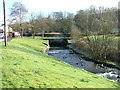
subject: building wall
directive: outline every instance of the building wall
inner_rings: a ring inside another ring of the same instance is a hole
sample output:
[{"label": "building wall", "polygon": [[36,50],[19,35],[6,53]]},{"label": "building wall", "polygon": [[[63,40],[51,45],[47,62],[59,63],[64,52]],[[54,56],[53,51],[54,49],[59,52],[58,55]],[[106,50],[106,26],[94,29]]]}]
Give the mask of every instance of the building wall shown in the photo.
[{"label": "building wall", "polygon": [[[6,26],[7,37],[8,36],[12,35],[9,33],[13,32],[12,28],[8,26]],[[0,33],[3,33],[4,33],[4,26],[1,25],[0,28]],[[2,31],[3,31],[3,32],[2,32]]]}]

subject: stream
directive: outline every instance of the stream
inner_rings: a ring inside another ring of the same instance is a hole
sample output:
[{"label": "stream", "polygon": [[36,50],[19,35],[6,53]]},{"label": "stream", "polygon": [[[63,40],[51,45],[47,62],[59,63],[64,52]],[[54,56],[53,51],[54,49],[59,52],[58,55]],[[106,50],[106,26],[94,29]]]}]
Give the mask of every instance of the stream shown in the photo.
[{"label": "stream", "polygon": [[89,72],[91,72],[99,76],[101,76],[116,82],[120,83],[120,70],[117,69],[104,66],[101,64],[97,64],[91,61],[87,61],[81,58],[80,55],[78,55],[70,49],[66,49],[62,48],[63,49],[59,48],[55,48],[55,47],[53,48],[49,48],[49,49],[46,53],[52,56],[57,58],[58,59],[63,61],[75,67],[77,67],[85,70]]}]

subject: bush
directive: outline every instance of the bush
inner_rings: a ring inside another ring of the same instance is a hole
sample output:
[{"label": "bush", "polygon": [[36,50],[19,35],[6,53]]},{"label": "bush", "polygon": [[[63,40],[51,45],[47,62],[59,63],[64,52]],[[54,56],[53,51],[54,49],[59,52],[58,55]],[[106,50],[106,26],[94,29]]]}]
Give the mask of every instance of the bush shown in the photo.
[{"label": "bush", "polygon": [[120,52],[119,52],[117,47],[109,47],[108,49],[107,58],[108,60],[120,62],[119,57],[120,59],[119,55],[120,57]]},{"label": "bush", "polygon": [[72,32],[72,36],[73,40],[72,45],[83,52],[85,52],[92,56],[93,58],[102,60],[104,61],[109,60],[117,62],[120,62],[119,57],[120,52],[118,52],[118,47],[116,45],[116,40],[114,39],[113,38],[111,35],[103,35],[87,36],[81,36],[81,34],[78,30],[74,30],[74,32]]}]

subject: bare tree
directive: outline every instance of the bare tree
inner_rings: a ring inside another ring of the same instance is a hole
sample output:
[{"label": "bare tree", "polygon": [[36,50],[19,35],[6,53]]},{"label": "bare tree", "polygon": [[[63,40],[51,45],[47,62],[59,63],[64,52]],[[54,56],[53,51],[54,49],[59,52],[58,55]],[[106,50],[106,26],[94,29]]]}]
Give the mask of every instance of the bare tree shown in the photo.
[{"label": "bare tree", "polygon": [[[117,28],[117,22],[118,24],[117,16],[118,18],[117,13],[117,9],[115,8],[109,8],[99,7],[98,9],[93,6],[91,6],[87,12],[83,11],[81,11],[75,16],[74,21],[75,19],[75,24],[78,28],[79,29],[83,29],[79,31],[86,31],[85,34],[86,32],[85,36],[86,34],[87,39],[82,38],[82,40],[78,42],[83,42],[81,41],[83,40],[87,42],[86,43],[88,47],[86,48],[88,53],[92,55],[93,57],[97,59],[106,60],[111,56],[108,55],[111,55],[110,50],[114,50],[115,52],[115,49],[117,54],[117,52],[116,48],[114,49],[112,45],[111,47],[111,45],[113,41],[113,37],[112,39],[113,34],[113,32],[112,34],[114,28]],[[77,41],[77,39],[79,40],[80,38],[81,37],[76,37],[78,36],[78,35],[73,35],[73,36]],[[73,32],[73,34],[78,34],[78,29],[77,32]],[[79,46],[81,45],[79,44],[78,44]],[[89,52],[88,50],[89,47]],[[80,36],[80,35],[79,33],[79,36]]]},{"label": "bare tree", "polygon": [[99,7],[99,9],[94,8],[96,7],[91,7],[88,12],[88,20],[87,24],[88,24],[87,36],[89,47],[92,52],[93,56],[98,59],[98,58],[101,59],[106,60],[109,53],[109,50],[111,42],[113,41],[111,37],[112,36],[111,34],[112,30],[116,27],[117,21],[117,17],[115,13],[116,13],[115,9],[111,8],[105,9],[107,8],[101,7]]},{"label": "bare tree", "polygon": [[10,17],[11,15],[11,20],[9,20],[13,23],[19,23],[19,28],[21,31],[21,37],[23,37],[23,29],[22,25],[23,27],[22,23],[23,23],[25,19],[25,15],[26,15],[28,11],[25,7],[21,2],[15,2],[14,1],[13,6],[10,10],[11,10]]},{"label": "bare tree", "polygon": [[38,16],[34,14],[35,15],[31,14],[31,18],[29,22],[29,30],[31,30],[33,38],[34,40],[35,36],[35,34],[38,30],[39,32],[40,27],[39,22],[37,18]]},{"label": "bare tree", "polygon": [[42,37],[43,35],[43,38],[45,33],[49,33],[52,22],[51,17],[49,15],[47,18],[43,17],[41,14],[37,16],[37,20],[38,22],[37,26],[39,27],[39,31],[42,32]]},{"label": "bare tree", "polygon": [[35,33],[38,32],[42,32],[42,36],[44,37],[44,34],[45,32],[49,32],[50,20],[49,16],[48,18],[44,18],[41,14],[35,15],[37,14],[32,15],[34,14],[31,14],[31,18],[29,24],[31,32],[32,32],[33,38],[35,38]]}]

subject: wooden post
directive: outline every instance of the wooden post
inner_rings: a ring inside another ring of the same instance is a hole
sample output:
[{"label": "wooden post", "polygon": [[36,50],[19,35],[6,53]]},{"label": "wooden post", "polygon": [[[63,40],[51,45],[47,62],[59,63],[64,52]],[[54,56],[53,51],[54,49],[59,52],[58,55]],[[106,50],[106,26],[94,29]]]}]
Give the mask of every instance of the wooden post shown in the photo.
[{"label": "wooden post", "polygon": [[5,35],[4,33],[5,37],[5,48],[7,45],[7,38],[6,25],[6,18],[5,5],[5,0],[3,0],[3,5],[4,17],[4,29]]}]

